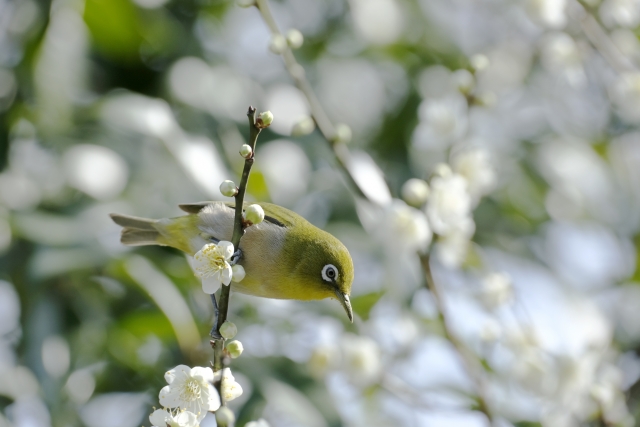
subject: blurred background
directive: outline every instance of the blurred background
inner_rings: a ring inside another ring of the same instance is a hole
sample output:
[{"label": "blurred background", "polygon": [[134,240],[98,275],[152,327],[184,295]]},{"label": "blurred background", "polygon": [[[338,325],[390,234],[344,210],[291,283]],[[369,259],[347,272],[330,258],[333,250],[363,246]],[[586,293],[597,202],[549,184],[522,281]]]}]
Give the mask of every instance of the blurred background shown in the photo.
[{"label": "blurred background", "polygon": [[[357,320],[352,326],[335,300],[306,303],[232,295],[230,317],[237,325],[246,352],[231,366],[245,393],[231,404],[240,425],[262,417],[273,426],[487,426],[476,396],[484,395],[499,426],[633,426],[640,411],[640,145],[639,0],[275,0],[270,4],[281,31],[300,30],[305,42],[295,53],[330,118],[338,123],[353,155],[349,168],[372,201],[356,199],[326,142],[309,119],[310,106],[286,71],[258,10],[218,0],[0,0],[0,427],[129,427],[146,425],[166,371],[179,364],[207,366],[213,355],[207,336],[213,318],[210,303],[181,252],[163,247],[125,248],[108,216],[110,211],[156,218],[180,215],[178,203],[223,199],[217,188],[223,179],[238,180],[243,160],[236,153],[248,134],[245,111],[249,105],[274,112],[274,124],[260,135],[248,199],[279,203],[340,238],[351,251],[356,269],[352,297]],[[441,293],[439,301],[427,290],[416,252],[431,242],[431,262]],[[478,365],[465,364],[443,328],[439,302],[447,324]],[[431,181],[428,199],[420,184],[404,185],[412,177]],[[207,416],[201,426],[215,426],[215,418]]]}]

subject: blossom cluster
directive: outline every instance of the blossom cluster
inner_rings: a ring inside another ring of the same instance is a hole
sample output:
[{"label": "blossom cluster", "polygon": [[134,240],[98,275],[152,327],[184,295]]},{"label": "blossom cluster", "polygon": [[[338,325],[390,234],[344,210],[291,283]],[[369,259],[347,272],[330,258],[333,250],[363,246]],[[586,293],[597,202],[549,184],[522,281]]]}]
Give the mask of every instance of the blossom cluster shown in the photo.
[{"label": "blossom cluster", "polygon": [[165,379],[168,385],[162,388],[159,394],[159,401],[163,408],[154,411],[149,418],[153,426],[160,427],[197,427],[209,412],[216,412],[221,406],[220,396],[213,386],[214,381],[222,381],[222,397],[226,403],[242,395],[242,387],[236,381],[229,368],[225,368],[222,372],[213,372],[211,368],[196,367],[190,368],[184,365],[179,365],[165,373]]}]

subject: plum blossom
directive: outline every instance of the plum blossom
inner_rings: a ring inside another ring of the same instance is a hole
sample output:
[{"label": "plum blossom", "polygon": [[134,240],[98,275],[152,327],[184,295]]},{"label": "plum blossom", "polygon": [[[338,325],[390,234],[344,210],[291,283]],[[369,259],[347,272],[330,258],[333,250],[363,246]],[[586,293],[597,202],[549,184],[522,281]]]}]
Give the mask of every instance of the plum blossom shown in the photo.
[{"label": "plum blossom", "polygon": [[467,181],[467,188],[475,206],[481,197],[491,192],[495,186],[496,182],[496,174],[492,164],[490,155],[484,148],[477,147],[463,149],[454,155],[452,161],[452,167],[454,172],[464,177]]},{"label": "plum blossom", "polygon": [[482,280],[482,288],[480,296],[481,301],[486,308],[490,310],[497,308],[513,299],[513,290],[510,277],[504,273],[497,272],[486,275]]},{"label": "plum blossom", "polygon": [[157,409],[148,417],[153,427],[198,427],[199,424],[196,415],[189,411],[178,411],[175,414],[165,409]]},{"label": "plum blossom", "polygon": [[471,217],[472,200],[468,190],[469,187],[468,182],[462,175],[456,174],[452,174],[448,176],[435,176],[431,181],[431,191],[427,205],[426,210],[427,217],[432,228],[435,233],[441,235],[445,235],[462,230],[468,231],[471,227],[469,223],[474,221]]},{"label": "plum blossom", "polygon": [[222,375],[222,385],[221,390],[222,396],[225,402],[231,401],[241,396],[243,392],[241,385],[235,381],[235,378],[232,374],[230,368],[225,368],[221,371],[219,371],[214,374],[214,379],[215,381],[219,380]]},{"label": "plum blossom", "polygon": [[468,106],[466,98],[461,93],[453,93],[439,99],[427,99],[423,101],[419,108],[419,117],[421,121],[415,130],[413,136],[413,143],[417,148],[432,149],[444,149],[453,142],[463,137],[468,127]]},{"label": "plum blossom", "polygon": [[387,227],[388,238],[402,243],[403,247],[409,250],[426,250],[432,238],[432,232],[424,212],[409,206],[401,200],[395,199],[387,208],[385,214],[385,223]]},{"label": "plum blossom", "polygon": [[202,288],[205,293],[211,294],[217,291],[221,283],[228,286],[232,280],[233,272],[230,260],[234,252],[234,248],[232,243],[227,241],[220,241],[218,244],[212,243],[206,245],[194,255],[194,259],[193,266],[196,276],[202,280]]},{"label": "plum blossom", "polygon": [[199,422],[205,417],[207,412],[217,410],[220,406],[220,399],[217,392],[212,385],[214,379],[214,375],[211,368],[198,367],[190,368],[184,365],[179,365],[165,373],[165,380],[169,384],[160,390],[159,397],[160,404],[168,408],[178,408],[195,414]]},{"label": "plum blossom", "polygon": [[382,364],[380,346],[372,339],[365,336],[359,336],[351,334],[344,334],[342,343],[343,357],[343,367],[353,383],[358,385],[365,386],[369,385],[376,381],[382,371]]}]

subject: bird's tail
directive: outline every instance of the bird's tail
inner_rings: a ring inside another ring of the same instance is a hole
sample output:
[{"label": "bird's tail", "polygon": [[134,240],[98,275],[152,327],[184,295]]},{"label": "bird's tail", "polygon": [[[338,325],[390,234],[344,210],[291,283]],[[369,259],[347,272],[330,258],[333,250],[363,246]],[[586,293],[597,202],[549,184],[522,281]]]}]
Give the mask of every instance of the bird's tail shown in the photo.
[{"label": "bird's tail", "polygon": [[143,218],[119,214],[110,214],[110,216],[115,223],[123,227],[121,234],[121,243],[130,246],[155,245],[161,245],[166,243],[160,242],[161,234],[155,226],[159,222],[156,220]]}]

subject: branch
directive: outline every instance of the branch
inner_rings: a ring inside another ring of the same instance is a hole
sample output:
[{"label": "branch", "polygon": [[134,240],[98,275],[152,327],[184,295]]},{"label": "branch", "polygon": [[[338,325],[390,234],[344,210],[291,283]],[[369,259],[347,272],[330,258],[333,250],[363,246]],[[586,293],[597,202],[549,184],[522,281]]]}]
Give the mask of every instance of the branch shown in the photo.
[{"label": "branch", "polygon": [[[233,244],[234,250],[238,250],[240,241],[244,233],[243,220],[242,216],[244,199],[250,174],[254,161],[254,154],[258,136],[262,130],[256,124],[256,109],[250,106],[247,113],[250,130],[249,144],[252,149],[252,154],[245,161],[244,167],[241,179],[235,199],[235,212],[233,233],[231,243]],[[216,326],[216,330],[217,334],[220,338],[213,340],[214,357],[214,372],[221,371],[224,367],[225,363],[224,352],[224,343],[225,339],[221,337],[220,328],[227,318],[231,286],[221,286],[219,299]],[[224,404],[221,390],[222,386],[222,374],[221,379],[217,382],[216,386],[223,404]]]},{"label": "branch", "polygon": [[636,65],[620,51],[604,29],[588,9],[577,0],[575,2],[575,8],[581,16],[576,16],[579,22],[583,32],[590,43],[613,69],[620,74],[637,71]]},{"label": "branch", "polygon": [[477,359],[464,344],[452,331],[448,323],[446,311],[439,289],[434,280],[431,270],[429,254],[421,254],[420,259],[426,278],[426,284],[428,289],[432,295],[438,312],[439,319],[442,325],[445,337],[453,346],[462,359],[464,369],[472,380],[476,389],[478,406],[478,410],[484,414],[492,426],[494,419],[487,402],[486,393],[486,386],[482,375],[483,367],[479,364]]},{"label": "branch", "polygon": [[[350,153],[344,142],[339,141],[336,129],[323,108],[306,76],[305,70],[296,60],[291,49],[287,46],[281,55],[284,61],[285,67],[297,86],[305,96],[309,104],[312,116],[322,134],[332,150],[341,169],[345,172],[345,176],[359,196],[367,200],[368,198],[352,175],[348,168],[351,157]],[[271,12],[268,0],[256,0],[256,5],[263,19],[271,31],[272,35],[282,35],[282,34],[275,21]]]}]

